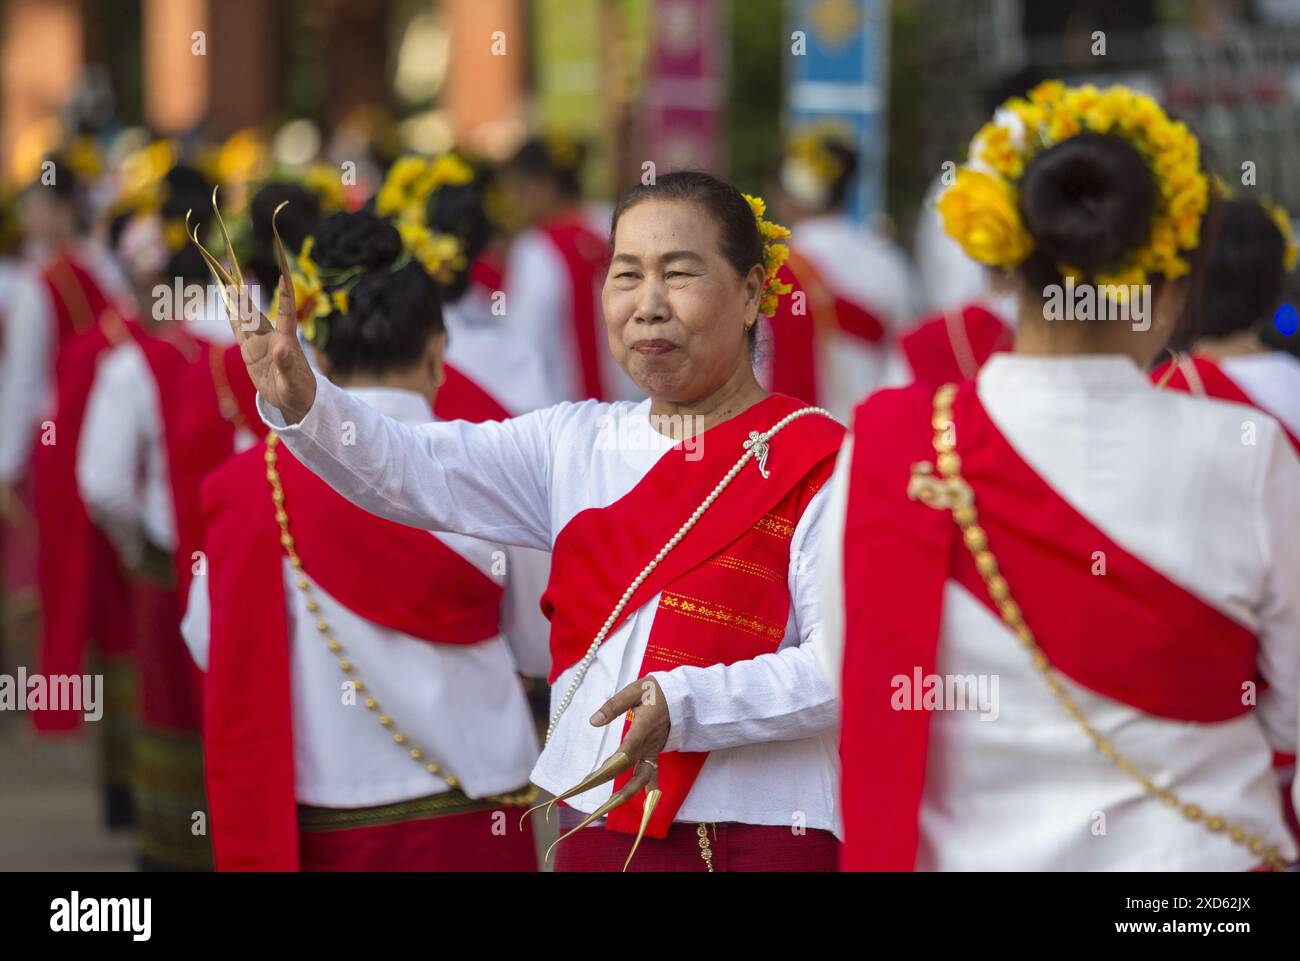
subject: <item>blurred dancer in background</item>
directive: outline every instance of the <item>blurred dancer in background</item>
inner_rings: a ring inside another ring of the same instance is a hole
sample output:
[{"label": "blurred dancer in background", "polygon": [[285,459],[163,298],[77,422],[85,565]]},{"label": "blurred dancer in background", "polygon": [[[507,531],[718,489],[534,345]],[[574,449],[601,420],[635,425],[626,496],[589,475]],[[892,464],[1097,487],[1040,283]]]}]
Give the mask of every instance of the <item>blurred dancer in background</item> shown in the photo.
[{"label": "blurred dancer in background", "polygon": [[824,407],[844,423],[858,400],[881,384],[890,342],[912,320],[912,280],[907,260],[891,241],[862,229],[841,210],[858,169],[859,156],[846,139],[832,131],[808,130],[790,139],[779,172],[779,191],[773,199],[774,211],[791,226],[790,254],[783,277],[794,289],[768,327],[771,339],[770,388]]}]

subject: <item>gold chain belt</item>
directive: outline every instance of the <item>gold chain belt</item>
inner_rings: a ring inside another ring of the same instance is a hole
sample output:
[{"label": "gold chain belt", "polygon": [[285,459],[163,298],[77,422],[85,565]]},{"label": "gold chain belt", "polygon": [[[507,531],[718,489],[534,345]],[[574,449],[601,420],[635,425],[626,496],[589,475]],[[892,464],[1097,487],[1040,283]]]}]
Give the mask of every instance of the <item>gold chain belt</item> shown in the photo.
[{"label": "gold chain belt", "polygon": [[[395,744],[405,749],[409,757],[432,775],[440,777],[453,792],[462,789],[459,780],[426,755],[420,748],[409,744],[409,738],[399,730],[390,716],[381,709],[378,701],[356,674],[356,668],[348,658],[341,643],[334,637],[329,625],[320,615],[320,606],[312,595],[310,582],[303,576],[301,559],[296,552],[294,540],[290,533],[284,503],[285,498],[278,470],[278,436],[273,431],[267,435],[265,455],[266,477],[271,486],[276,520],[280,530],[280,542],[294,571],[296,586],[304,594],[307,610],[317,617],[316,628],[326,640],[328,648],[336,657],[340,669],[352,682],[357,693],[366,692],[363,703],[368,710],[377,716],[378,723],[390,732]],[[523,789],[503,795],[492,795],[482,799],[509,807],[530,805],[536,797],[537,787],[529,785]]]},{"label": "gold chain belt", "polygon": [[1203,824],[1210,833],[1225,834],[1234,843],[1247,847],[1273,870],[1282,870],[1288,865],[1275,847],[1267,847],[1262,837],[1249,835],[1241,826],[1229,825],[1221,815],[1209,815],[1197,804],[1184,802],[1171,790],[1158,788],[1153,781],[1116,750],[1113,744],[1090,723],[1065,688],[1027,624],[989,547],[986,531],[979,525],[973,490],[961,475],[961,460],[957,453],[952,408],[957,389],[955,384],[946,384],[936,391],[933,403],[933,444],[937,457],[934,465],[927,462],[914,463],[907,496],[936,509],[951,511],[982,580],[1000,615],[1030,656],[1032,666],[1043,677],[1048,689],[1103,756],[1112,762],[1120,771],[1139,783],[1145,792],[1172,809],[1177,809],[1190,821]]}]

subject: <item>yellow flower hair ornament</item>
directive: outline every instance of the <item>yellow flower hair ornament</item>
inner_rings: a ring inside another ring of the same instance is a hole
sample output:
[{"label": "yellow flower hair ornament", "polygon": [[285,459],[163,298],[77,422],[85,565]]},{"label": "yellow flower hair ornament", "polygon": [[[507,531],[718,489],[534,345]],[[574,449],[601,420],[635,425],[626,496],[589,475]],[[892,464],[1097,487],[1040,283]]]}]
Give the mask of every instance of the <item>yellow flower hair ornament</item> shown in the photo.
[{"label": "yellow flower hair ornament", "polygon": [[1285,246],[1283,263],[1285,272],[1289,274],[1294,270],[1300,255],[1300,251],[1297,247],[1291,218],[1287,211],[1280,205],[1267,201],[1260,204],[1269,215],[1283,236]]},{"label": "yellow flower hair ornament", "polygon": [[758,312],[770,318],[775,316],[780,297],[790,293],[793,289],[792,285],[780,282],[778,273],[789,257],[789,247],[781,242],[791,236],[789,229],[765,218],[766,202],[761,198],[745,194],[744,197],[751,209],[763,240],[765,283]]},{"label": "yellow flower hair ornament", "polygon": [[[299,325],[305,338],[318,349],[324,347],[329,333],[328,318],[335,313],[346,314],[350,308],[350,292],[365,272],[364,268],[322,269],[311,258],[315,237],[308,236],[297,255],[288,261]],[[466,262],[459,240],[453,236],[433,233],[421,225],[410,221],[399,221],[396,226],[402,239],[403,250],[387,270],[395,273],[413,261],[419,263],[435,282],[445,285],[454,282],[457,272],[465,268]],[[279,293],[278,286],[271,310],[271,316],[278,316]]]},{"label": "yellow flower hair ornament", "polygon": [[[1012,268],[1026,260],[1035,246],[1020,217],[1019,183],[1030,163],[1040,152],[1083,132],[1117,136],[1129,142],[1149,165],[1157,187],[1148,242],[1091,279],[1109,288],[1145,283],[1153,273],[1174,280],[1190,270],[1186,255],[1199,245],[1201,223],[1210,202],[1211,182],[1201,168],[1198,141],[1183,123],[1172,120],[1152,97],[1119,85],[1101,89],[1091,85],[1069,88],[1059,81],[1045,81],[1023,98],[1010,98],[972,139],[967,162],[936,202],[945,228],[971,258],[990,266]],[[1084,271],[1063,263],[1057,267],[1064,273],[1082,280]]]},{"label": "yellow flower hair ornament", "polygon": [[[323,347],[328,335],[327,317],[337,310],[346,314],[347,306],[347,290],[339,289],[329,292],[320,270],[310,257],[315,237],[309,236],[304,240],[298,255],[289,259],[289,277],[292,284],[297,323],[305,339],[318,349]],[[277,284],[270,311],[271,318],[279,317],[280,290]],[[361,271],[354,271],[357,278]]]},{"label": "yellow flower hair ornament", "polygon": [[803,130],[788,140],[780,172],[780,183],[786,192],[801,202],[813,207],[823,207],[830,199],[833,186],[846,172],[846,158],[832,148],[837,145],[852,150],[850,139],[839,128],[828,125],[819,125]]},{"label": "yellow flower hair ornament", "polygon": [[449,186],[462,186],[472,183],[475,177],[474,169],[464,158],[452,151],[433,158],[412,154],[401,157],[391,166],[376,196],[375,209],[378,216],[406,219],[422,224],[426,221],[424,209],[429,197],[439,189]]},{"label": "yellow flower hair ornament", "polygon": [[[453,283],[458,272],[466,268],[467,262],[459,239],[451,235],[431,232],[421,224],[410,221],[401,221],[397,225],[407,255],[406,260],[398,260],[402,265],[412,259],[418,262],[437,283],[445,286]],[[399,269],[396,263],[393,269]]]}]

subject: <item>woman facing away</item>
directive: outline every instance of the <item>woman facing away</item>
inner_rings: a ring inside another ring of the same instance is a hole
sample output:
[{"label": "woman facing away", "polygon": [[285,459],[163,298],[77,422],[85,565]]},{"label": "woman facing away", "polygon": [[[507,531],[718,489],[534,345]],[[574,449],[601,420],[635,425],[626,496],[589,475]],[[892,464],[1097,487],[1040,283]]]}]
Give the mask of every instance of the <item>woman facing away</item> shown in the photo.
[{"label": "woman facing away", "polygon": [[1180,356],[1174,371],[1167,363],[1152,374],[1157,383],[1199,395],[1256,406],[1279,420],[1290,436],[1293,445],[1300,454],[1300,356],[1267,342],[1276,310],[1283,299],[1287,274],[1295,267],[1296,249],[1288,216],[1282,208],[1235,200],[1226,202],[1216,241],[1208,262],[1196,339],[1189,353]]},{"label": "woman facing away", "polygon": [[737,189],[704,173],[680,172],[628,191],[615,211],[610,268],[601,292],[610,352],[650,399],[639,403],[564,403],[503,422],[408,425],[381,414],[312,372],[297,343],[294,314],[286,296],[276,325],[237,333],[265,415],[293,456],[360,507],[401,523],[553,551],[552,575],[543,603],[550,616],[554,717],[531,781],[564,799],[559,823],[573,836],[558,846],[557,870],[591,870],[832,870],[836,864],[835,699],[818,670],[812,649],[820,636],[819,605],[808,559],[816,549],[826,481],[844,430],[826,415],[781,395],[765,395],[754,376],[750,350],[759,310],[771,314],[777,253],[764,238],[779,233]]},{"label": "woman facing away", "polygon": [[[229,459],[203,481],[207,577],[195,577],[183,631],[196,660],[207,667],[205,745],[214,850],[220,870],[535,870],[536,854],[531,832],[514,823],[533,792],[522,791],[537,754],[536,734],[512,653],[530,642],[507,627],[516,597],[511,560],[498,543],[401,527],[351,505],[305,468],[270,435],[266,442]],[[337,213],[322,221],[298,257],[296,279],[313,320],[311,341],[321,369],[351,398],[403,425],[428,425],[443,376],[444,331],[439,287],[426,265],[393,225],[369,212]]]},{"label": "woman facing away", "polygon": [[[1160,351],[1192,290],[1214,201],[1193,135],[1148,97],[1118,87],[1103,91],[1047,83],[1006,105],[972,143],[971,160],[940,205],[947,229],[983,262],[1004,268],[1020,284],[1020,315],[1014,352],[993,355],[973,383],[880,391],[858,408],[831,487],[823,569],[827,677],[841,686],[846,868],[893,870],[1241,870],[1282,866],[1296,857],[1270,766],[1271,750],[1295,751],[1300,675],[1300,463],[1276,420],[1259,413],[1253,443],[1242,438],[1240,406],[1154,389],[1143,371]],[[1083,296],[1128,298],[1128,314],[1063,320],[1051,306],[1070,276]]]}]

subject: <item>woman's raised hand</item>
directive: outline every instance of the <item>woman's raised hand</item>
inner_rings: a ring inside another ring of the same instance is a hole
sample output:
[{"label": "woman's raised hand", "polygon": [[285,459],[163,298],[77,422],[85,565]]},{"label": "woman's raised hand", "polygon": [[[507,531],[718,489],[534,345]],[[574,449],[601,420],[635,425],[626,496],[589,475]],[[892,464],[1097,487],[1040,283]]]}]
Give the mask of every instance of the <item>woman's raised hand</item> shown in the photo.
[{"label": "woman's raised hand", "polygon": [[315,399],[316,388],[315,377],[297,337],[296,307],[292,285],[286,272],[282,274],[279,284],[278,313],[275,327],[257,310],[255,320],[242,320],[232,313],[231,324],[251,381],[267,403],[279,410],[287,424],[297,423],[306,415]]},{"label": "woman's raised hand", "polygon": [[251,381],[264,399],[280,411],[287,425],[297,423],[306,415],[315,399],[315,377],[297,338],[297,310],[288,260],[276,224],[278,213],[288,202],[280,203],[271,218],[280,273],[277,322],[274,327],[254,305],[220,213],[215,186],[212,198],[213,211],[231,259],[231,270],[227,269],[199,240],[197,226],[190,228],[191,210],[186,215],[186,231],[203,257],[222,295],[235,339],[239,346]]}]

